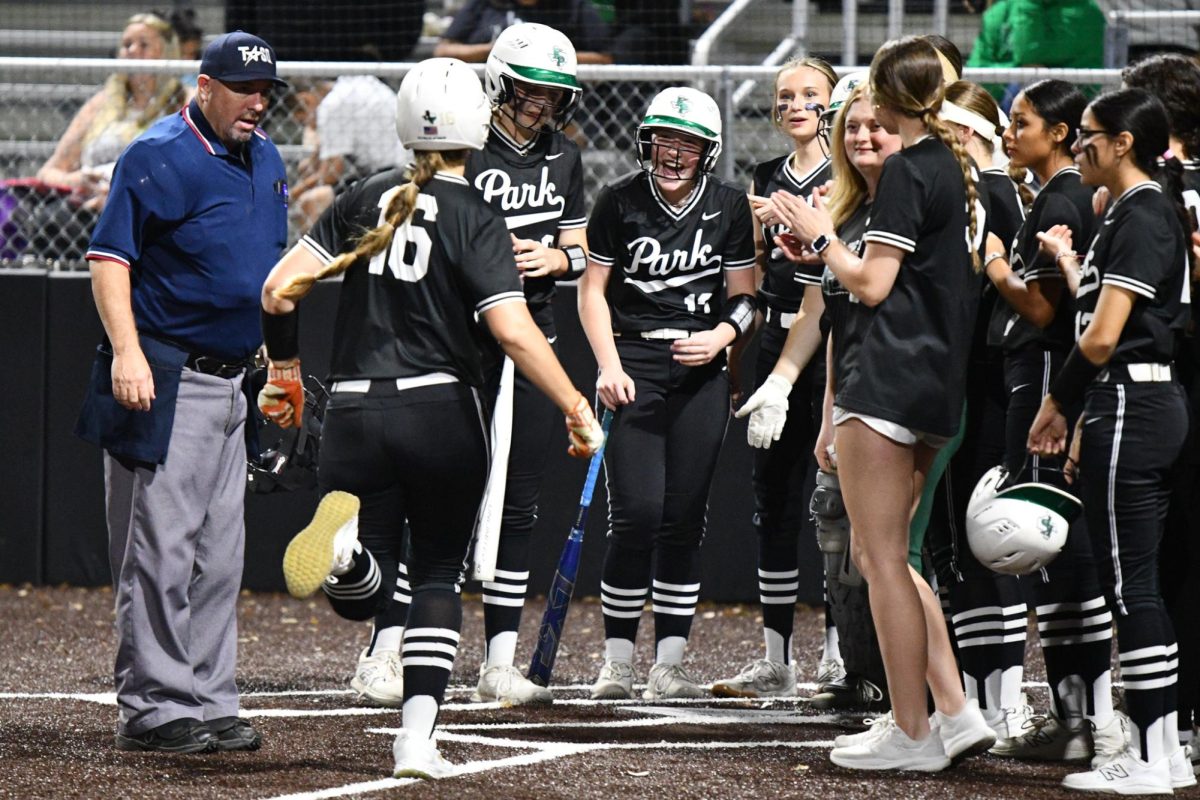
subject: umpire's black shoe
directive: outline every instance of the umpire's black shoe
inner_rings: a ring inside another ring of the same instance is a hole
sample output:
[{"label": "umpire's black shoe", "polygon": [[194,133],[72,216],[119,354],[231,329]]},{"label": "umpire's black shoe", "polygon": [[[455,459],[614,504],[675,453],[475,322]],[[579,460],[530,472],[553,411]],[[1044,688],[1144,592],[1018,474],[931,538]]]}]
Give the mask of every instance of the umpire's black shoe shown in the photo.
[{"label": "umpire's black shoe", "polygon": [[259,749],[262,739],[261,733],[245,720],[235,717],[226,717],[207,721],[207,726],[217,740],[216,749],[220,751],[251,751]]},{"label": "umpire's black shoe", "polygon": [[150,751],[187,754],[192,753],[212,752],[218,749],[218,738],[203,721],[191,718],[174,720],[139,734],[116,734],[116,746],[118,750],[129,751]]}]

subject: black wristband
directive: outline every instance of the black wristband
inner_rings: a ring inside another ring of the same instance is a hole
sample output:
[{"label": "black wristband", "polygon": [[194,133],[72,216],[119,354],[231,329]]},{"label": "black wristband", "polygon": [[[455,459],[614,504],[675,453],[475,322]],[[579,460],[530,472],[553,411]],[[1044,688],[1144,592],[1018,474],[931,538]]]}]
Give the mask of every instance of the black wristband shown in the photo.
[{"label": "black wristband", "polygon": [[750,294],[739,294],[727,300],[724,310],[719,322],[724,322],[732,326],[736,331],[735,341],[750,329],[753,323],[757,309],[757,301],[755,296]]},{"label": "black wristband", "polygon": [[1102,365],[1092,364],[1082,353],[1077,344],[1071,351],[1051,385],[1049,393],[1063,410],[1078,408],[1087,388],[1103,369]]},{"label": "black wristband", "polygon": [[272,361],[285,361],[298,357],[299,353],[298,308],[294,307],[292,311],[284,314],[272,314],[263,309],[261,313],[261,325],[268,356]]},{"label": "black wristband", "polygon": [[587,252],[582,246],[576,245],[565,245],[560,248],[566,255],[568,260],[568,274],[578,277],[585,271],[587,264]]}]

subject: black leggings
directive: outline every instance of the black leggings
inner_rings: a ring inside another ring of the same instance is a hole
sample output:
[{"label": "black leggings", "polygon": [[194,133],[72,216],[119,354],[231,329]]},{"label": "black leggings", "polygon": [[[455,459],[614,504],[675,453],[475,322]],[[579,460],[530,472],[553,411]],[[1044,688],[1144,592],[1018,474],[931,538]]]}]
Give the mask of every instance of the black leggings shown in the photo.
[{"label": "black leggings", "polygon": [[1173,627],[1161,597],[1157,555],[1167,516],[1172,471],[1188,434],[1188,411],[1182,388],[1175,382],[1143,383],[1093,383],[1087,391],[1081,460],[1084,507],[1101,586],[1117,623],[1118,647],[1124,680],[1126,708],[1135,727],[1140,752],[1147,761],[1170,753],[1171,740],[1164,749],[1158,723],[1176,710],[1176,645]]},{"label": "black leggings", "polygon": [[[370,612],[382,609],[392,596],[398,560],[402,557],[404,523],[407,518],[411,533],[408,575],[414,590],[425,583],[456,584],[460,582],[488,467],[484,420],[475,390],[458,383],[415,388],[397,392],[394,387],[379,394],[334,393],[331,398],[324,423],[319,470],[321,493],[342,489],[360,498],[359,540],[381,566],[381,589]],[[386,386],[386,380],[373,383]]]},{"label": "black leggings", "polygon": [[654,604],[657,639],[688,635],[699,589],[699,548],[705,531],[707,501],[729,415],[729,383],[722,356],[701,367],[687,367],[674,362],[669,341],[620,338],[617,346],[623,369],[635,382],[636,401],[620,408],[613,421],[610,442],[605,454],[610,529],[603,575],[606,638],[634,640],[642,603],[649,592],[652,556],[654,563]]}]

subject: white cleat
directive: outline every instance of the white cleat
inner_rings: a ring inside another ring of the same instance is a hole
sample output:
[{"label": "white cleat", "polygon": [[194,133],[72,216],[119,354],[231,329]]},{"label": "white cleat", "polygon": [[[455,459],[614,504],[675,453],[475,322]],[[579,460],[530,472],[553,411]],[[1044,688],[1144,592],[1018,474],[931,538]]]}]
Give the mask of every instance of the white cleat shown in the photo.
[{"label": "white cleat", "polygon": [[886,731],[894,722],[893,714],[890,710],[885,715],[873,719],[869,718],[864,720],[868,730],[852,734],[843,734],[835,737],[834,742],[835,749],[863,744]]},{"label": "white cleat", "polygon": [[1091,771],[1067,775],[1062,782],[1063,787],[1072,790],[1127,795],[1138,795],[1173,794],[1169,757],[1164,757],[1151,764],[1145,762],[1127,749],[1124,754]]},{"label": "white cleat", "polygon": [[996,742],[989,751],[991,754],[1004,757],[1013,757],[1020,747],[1019,738],[1029,730],[1029,722],[1034,716],[1033,709],[1027,704],[1023,703],[1013,708],[1001,708],[993,712],[984,712],[985,719],[996,735]]},{"label": "white cleat", "polygon": [[395,651],[381,651],[369,656],[364,648],[359,658],[354,677],[350,680],[350,685],[360,699],[383,707],[401,708],[404,700],[403,687],[403,671],[400,654]]},{"label": "white cleat", "polygon": [[960,757],[967,757],[985,752],[995,744],[997,737],[979,709],[977,700],[973,698],[968,700],[957,715],[950,716],[936,710],[930,718],[931,728],[937,730],[943,744],[945,754],[952,759]]},{"label": "white cleat", "polygon": [[524,676],[513,665],[487,667],[481,664],[479,682],[471,700],[477,702],[495,701],[505,706],[536,705],[550,705],[553,701],[553,697],[549,689],[533,683]]},{"label": "white cleat", "polygon": [[680,664],[664,664],[658,663],[651,668],[647,680],[647,686],[643,693],[643,699],[648,700],[690,698],[700,698],[709,696],[709,692],[696,683]]},{"label": "white cleat", "polygon": [[1090,722],[1086,723],[1091,733],[1093,747],[1092,751],[1091,768],[1095,769],[1122,756],[1130,745],[1131,737],[1128,717],[1121,712],[1115,710],[1109,722],[1103,726],[1099,727]]},{"label": "white cleat", "polygon": [[357,543],[357,525],[360,503],[357,497],[346,492],[331,491],[322,498],[311,522],[291,540],[284,554],[283,570],[288,590],[293,597],[303,599],[312,595],[331,574],[345,573],[353,563],[354,550]]},{"label": "white cleat", "polygon": [[830,756],[832,762],[844,768],[866,770],[897,770],[931,772],[941,771],[951,764],[951,759],[946,753],[937,730],[933,729],[925,739],[913,740],[889,718],[877,734],[859,743],[833,749]]},{"label": "white cleat", "polygon": [[1193,770],[1190,746],[1181,746],[1168,757],[1170,778],[1173,789],[1182,789],[1197,785],[1197,780]]},{"label": "white cleat", "polygon": [[602,667],[597,680],[591,691],[591,699],[633,699],[633,684],[636,678],[635,670],[629,661],[606,661]]},{"label": "white cleat", "polygon": [[713,683],[711,691],[713,695],[723,697],[745,697],[749,698],[770,697],[791,697],[796,695],[796,679],[794,666],[764,659],[756,661],[746,666],[736,677]]},{"label": "white cleat", "polygon": [[393,746],[395,765],[393,775],[396,779],[408,777],[430,780],[451,777],[455,774],[455,766],[442,757],[433,739],[418,739],[410,738],[407,731],[401,731],[397,736]]}]

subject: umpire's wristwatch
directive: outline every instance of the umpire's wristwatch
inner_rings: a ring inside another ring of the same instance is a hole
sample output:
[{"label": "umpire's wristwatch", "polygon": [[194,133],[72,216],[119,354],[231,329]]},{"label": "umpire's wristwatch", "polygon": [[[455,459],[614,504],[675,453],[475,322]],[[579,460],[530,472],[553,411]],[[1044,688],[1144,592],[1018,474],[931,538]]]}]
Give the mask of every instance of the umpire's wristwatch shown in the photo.
[{"label": "umpire's wristwatch", "polygon": [[822,254],[837,237],[831,237],[821,234],[814,239],[811,244],[812,251],[818,255]]}]

